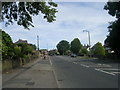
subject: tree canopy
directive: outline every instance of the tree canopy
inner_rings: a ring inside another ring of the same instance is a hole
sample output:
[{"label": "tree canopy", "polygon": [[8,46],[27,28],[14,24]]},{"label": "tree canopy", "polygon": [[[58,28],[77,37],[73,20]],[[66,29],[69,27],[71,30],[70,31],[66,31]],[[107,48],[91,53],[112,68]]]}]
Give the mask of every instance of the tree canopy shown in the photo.
[{"label": "tree canopy", "polygon": [[105,10],[108,10],[108,13],[111,15],[117,17],[115,18],[120,18],[120,1],[118,2],[107,2],[107,3],[104,7]]},{"label": "tree canopy", "polygon": [[107,2],[107,3],[104,8],[106,10],[108,10],[108,13],[113,16],[115,16],[117,20],[116,20],[112,22],[111,21],[109,27],[108,25],[109,34],[106,39],[105,42],[105,44],[109,47],[119,56],[120,56],[120,42],[119,44],[120,40],[120,35],[119,37],[120,31],[120,1],[118,2]]},{"label": "tree canopy", "polygon": [[99,42],[95,44],[92,48],[92,50],[91,50],[93,55],[102,56],[106,55],[105,54],[105,50],[101,43]]},{"label": "tree canopy", "polygon": [[3,33],[1,34],[2,36],[1,35],[0,37],[2,37],[2,56],[3,59],[10,58],[12,57],[10,56],[12,56],[14,52],[13,51],[13,45],[14,47],[11,37],[9,35],[0,29],[0,33],[1,32]]},{"label": "tree canopy", "polygon": [[80,53],[86,55],[88,54],[88,50],[87,49],[82,47]]},{"label": "tree canopy", "polygon": [[64,40],[63,40],[59,42],[56,47],[57,47],[58,51],[62,56],[63,53],[64,55],[66,51],[70,49],[70,46],[68,41]]},{"label": "tree canopy", "polygon": [[32,16],[37,15],[41,14],[39,13],[43,14],[43,18],[48,20],[46,21],[48,22],[52,22],[56,20],[56,16],[55,15],[57,11],[55,7],[57,7],[57,4],[53,2],[47,2],[49,3],[45,2],[2,2],[2,17],[3,21],[5,18],[6,24],[6,25],[10,25],[11,24],[15,21],[16,21],[18,25],[22,26],[26,29],[29,29],[30,26],[34,27],[35,26],[31,23],[33,23]]},{"label": "tree canopy", "polygon": [[79,39],[77,38],[75,38],[71,43],[71,49],[70,47],[71,51],[75,54],[78,54],[81,48],[82,48],[82,44],[81,44]]}]

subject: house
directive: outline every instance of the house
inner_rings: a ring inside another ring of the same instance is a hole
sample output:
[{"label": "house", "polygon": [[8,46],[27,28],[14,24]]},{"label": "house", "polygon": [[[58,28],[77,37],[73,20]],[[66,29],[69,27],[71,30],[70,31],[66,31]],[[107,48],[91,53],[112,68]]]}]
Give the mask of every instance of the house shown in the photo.
[{"label": "house", "polygon": [[89,47],[88,43],[87,45],[84,44],[83,48],[88,49]]},{"label": "house", "polygon": [[16,44],[23,43],[28,44],[27,40],[24,40],[20,39],[16,42],[14,43]]}]

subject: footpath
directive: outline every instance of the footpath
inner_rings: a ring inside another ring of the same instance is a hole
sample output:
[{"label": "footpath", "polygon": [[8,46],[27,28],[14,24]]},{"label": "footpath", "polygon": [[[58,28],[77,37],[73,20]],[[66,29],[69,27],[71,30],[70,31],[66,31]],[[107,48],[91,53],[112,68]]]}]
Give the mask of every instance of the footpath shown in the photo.
[{"label": "footpath", "polygon": [[53,69],[51,64],[50,61],[49,57],[46,59],[42,59],[41,57],[37,59],[32,61],[29,63],[19,68],[10,70],[10,71],[3,74],[2,75],[2,88],[58,88],[58,87],[55,76],[53,72]]}]

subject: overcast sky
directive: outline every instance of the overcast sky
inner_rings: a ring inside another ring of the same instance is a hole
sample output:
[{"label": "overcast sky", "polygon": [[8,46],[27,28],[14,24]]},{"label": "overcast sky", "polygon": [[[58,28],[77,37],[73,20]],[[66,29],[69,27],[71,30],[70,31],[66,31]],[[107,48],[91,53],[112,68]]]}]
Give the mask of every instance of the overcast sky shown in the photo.
[{"label": "overcast sky", "polygon": [[33,17],[33,23],[35,27],[30,30],[27,30],[20,26],[14,24],[7,27],[6,28],[2,22],[2,29],[6,31],[11,37],[13,41],[14,42],[15,42],[19,39],[27,40],[29,43],[36,44],[37,40],[37,35],[39,35],[40,39],[40,49],[45,48],[51,49],[56,48],[57,43],[62,40],[66,40],[70,42],[75,38],[79,38],[82,44],[88,44],[88,37],[86,32],[83,32],[83,30],[88,30],[90,31],[91,41],[91,45],[93,45],[98,42],[101,42],[103,45],[105,39],[108,34],[108,31],[107,26],[109,25],[108,22],[113,21],[115,18],[109,15],[106,10],[103,9],[104,6],[106,2],[57,2],[58,6],[57,8],[58,12],[56,15],[57,17],[55,22],[51,23],[46,22],[46,20],[42,19],[42,15],[36,16]]}]

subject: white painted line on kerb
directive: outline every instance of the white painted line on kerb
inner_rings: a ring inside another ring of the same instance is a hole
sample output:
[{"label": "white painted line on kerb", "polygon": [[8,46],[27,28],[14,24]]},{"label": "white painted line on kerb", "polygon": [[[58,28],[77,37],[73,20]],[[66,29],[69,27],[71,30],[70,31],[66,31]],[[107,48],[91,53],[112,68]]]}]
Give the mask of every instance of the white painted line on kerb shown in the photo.
[{"label": "white painted line on kerb", "polygon": [[96,69],[95,67],[95,70],[105,73],[111,75],[115,75],[115,74],[108,72],[100,69]]},{"label": "white painted line on kerb", "polygon": [[82,64],[79,65],[89,68],[89,66]]},{"label": "white painted line on kerb", "polygon": [[49,60],[52,67],[52,63],[49,55]]}]

